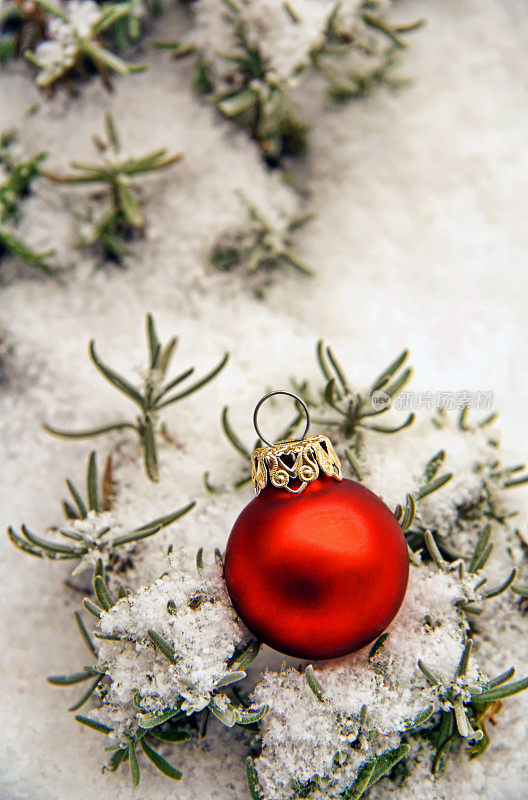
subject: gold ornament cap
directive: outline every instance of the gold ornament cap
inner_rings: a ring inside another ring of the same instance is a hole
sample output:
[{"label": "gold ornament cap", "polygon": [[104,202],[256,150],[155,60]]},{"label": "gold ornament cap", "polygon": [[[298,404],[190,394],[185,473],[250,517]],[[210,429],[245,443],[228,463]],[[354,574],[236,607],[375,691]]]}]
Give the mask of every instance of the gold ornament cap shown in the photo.
[{"label": "gold ornament cap", "polygon": [[[324,435],[306,436],[310,423],[309,411],[305,403],[295,394],[285,391],[274,391],[264,396],[256,406],[253,419],[256,432],[265,445],[255,449],[251,457],[251,479],[257,494],[268,485],[284,489],[291,493],[301,493],[311,481],[316,480],[323,473],[338,480],[343,479],[340,462],[328,437]],[[257,419],[260,408],[267,399],[278,394],[291,396],[302,410],[306,418],[306,423],[302,438],[293,440],[281,440],[273,444],[265,439],[259,429]]]}]

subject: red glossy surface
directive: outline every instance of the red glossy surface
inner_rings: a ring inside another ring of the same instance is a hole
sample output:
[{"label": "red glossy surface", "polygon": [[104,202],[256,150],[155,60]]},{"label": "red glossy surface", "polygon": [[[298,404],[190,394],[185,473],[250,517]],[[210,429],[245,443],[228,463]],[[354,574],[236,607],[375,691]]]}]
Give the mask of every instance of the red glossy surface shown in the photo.
[{"label": "red glossy surface", "polygon": [[398,611],[406,591],[409,567],[407,546],[400,527],[393,514],[377,496],[360,484],[346,479],[339,481],[325,476],[309,484],[299,496],[268,486],[242,510],[228,539],[225,560],[225,576],[228,590],[235,608],[249,629],[261,640],[278,651],[301,658],[326,659],[351,653],[372,641],[386,628]]}]

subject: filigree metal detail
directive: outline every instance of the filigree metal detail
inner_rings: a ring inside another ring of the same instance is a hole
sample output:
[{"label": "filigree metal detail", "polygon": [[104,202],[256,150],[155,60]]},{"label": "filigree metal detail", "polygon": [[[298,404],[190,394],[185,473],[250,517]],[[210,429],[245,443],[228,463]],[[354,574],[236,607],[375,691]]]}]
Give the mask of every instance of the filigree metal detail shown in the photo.
[{"label": "filigree metal detail", "polygon": [[[258,448],[253,452],[251,460],[252,468],[252,482],[257,494],[269,484],[277,488],[283,488],[292,493],[299,493],[306,487],[308,483],[318,478],[321,471],[331,477],[341,480],[342,475],[340,462],[329,439],[324,435],[317,435],[298,440],[280,441],[270,446]],[[291,488],[290,483],[295,480],[302,482],[297,488]]]}]

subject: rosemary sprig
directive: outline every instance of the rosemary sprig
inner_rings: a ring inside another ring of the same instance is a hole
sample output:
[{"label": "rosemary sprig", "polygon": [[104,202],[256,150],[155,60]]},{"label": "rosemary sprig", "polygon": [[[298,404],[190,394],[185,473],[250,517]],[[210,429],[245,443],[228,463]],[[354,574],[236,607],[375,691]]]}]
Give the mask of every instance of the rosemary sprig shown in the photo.
[{"label": "rosemary sprig", "polygon": [[122,6],[126,7],[127,13],[117,19],[110,32],[110,38],[116,50],[120,51],[125,49],[132,45],[136,44],[145,33],[148,25],[149,17],[158,17],[162,12],[162,4],[161,0],[121,0],[115,0]]},{"label": "rosemary sprig", "polygon": [[[205,95],[222,115],[244,130],[259,144],[263,158],[269,165],[278,165],[284,156],[301,154],[306,146],[306,124],[298,117],[296,109],[290,97],[287,82],[278,76],[263,53],[258,37],[248,26],[241,13],[242,9],[233,0],[223,0],[223,18],[231,26],[231,46],[228,51],[216,53],[218,64],[212,63],[197,46],[176,40],[155,42],[155,47],[168,51],[177,59],[194,54],[193,87],[198,93]],[[223,72],[227,64],[228,80],[224,81]]]},{"label": "rosemary sprig", "polygon": [[[336,2],[329,15],[323,32],[310,51],[310,57],[313,68],[329,82],[329,97],[338,103],[363,96],[382,83],[395,89],[405,85],[406,81],[392,76],[392,70],[397,58],[398,52],[406,48],[405,34],[417,29],[423,25],[423,19],[411,24],[399,26],[393,24],[379,13],[368,10],[368,4],[360,9],[358,21],[353,27],[345,20],[341,2]],[[376,47],[371,43],[375,33]]]},{"label": "rosemary sprig", "polygon": [[[213,94],[210,99],[220,113],[247,131],[259,145],[264,159],[271,165],[278,164],[284,155],[296,155],[306,148],[306,124],[299,119],[293,103],[290,99],[286,82],[280,79],[272,69],[262,50],[257,37],[253,35],[233,4],[229,3],[225,16],[232,24],[232,50],[218,55],[236,69],[233,87]],[[198,61],[194,81],[195,88],[211,85],[214,80],[210,71],[204,81],[206,65],[203,61]]]},{"label": "rosemary sprig", "polygon": [[412,412],[403,422],[394,426],[378,424],[377,419],[388,412],[392,402],[412,378],[412,369],[404,366],[408,357],[408,351],[404,350],[372,383],[366,391],[358,392],[354,390],[343,368],[337,359],[332,349],[319,339],[316,348],[316,357],[324,382],[320,395],[321,400],[314,400],[308,391],[307,385],[293,382],[298,391],[303,393],[303,399],[318,411],[330,412],[329,416],[323,418],[314,416],[312,421],[338,431],[345,438],[346,444],[345,454],[351,466],[356,464],[359,471],[358,459],[361,455],[364,431],[391,434],[404,430],[413,423],[415,416]]},{"label": "rosemary sprig", "polygon": [[109,49],[102,40],[102,35],[113,27],[121,19],[129,16],[130,12],[127,2],[108,2],[101,6],[82,4],[75,6],[56,6],[48,0],[31,0],[46,15],[47,23],[46,29],[48,40],[39,43],[34,50],[27,49],[24,54],[27,61],[37,69],[36,85],[51,92],[61,83],[66,84],[73,91],[72,78],[86,74],[86,67],[98,72],[107,88],[111,88],[110,72],[122,75],[143,71],[144,67],[127,63]]},{"label": "rosemary sprig", "polygon": [[244,268],[248,273],[267,272],[284,269],[292,269],[305,276],[310,276],[314,273],[293,254],[293,234],[313,219],[313,214],[294,219],[279,228],[266,219],[260,210],[246,198],[242,192],[237,192],[238,196],[247,210],[249,221],[249,228],[226,232],[212,248],[208,261],[214,270],[227,271],[238,268]]},{"label": "rosemary sprig", "polygon": [[[482,609],[474,603],[486,601],[501,595],[511,587],[515,580],[517,572],[516,568],[512,569],[506,578],[498,585],[492,588],[486,588],[487,578],[481,575],[481,571],[485,566],[493,550],[493,545],[490,541],[491,535],[491,525],[486,525],[481,532],[476,543],[468,565],[461,557],[453,561],[446,561],[441,553],[437,543],[437,538],[428,529],[424,533],[424,540],[429,555],[432,560],[441,571],[455,575],[459,580],[462,599],[456,603],[466,614],[480,614]],[[474,577],[476,582],[471,586]]]},{"label": "rosemary sprig", "polygon": [[457,668],[452,678],[446,679],[436,674],[421,661],[417,662],[428,683],[435,688],[443,708],[438,725],[433,732],[436,750],[432,765],[432,772],[436,773],[442,769],[451,748],[455,748],[465,740],[470,744],[468,754],[471,759],[480,756],[489,746],[489,738],[486,728],[486,718],[500,710],[502,699],[516,694],[528,688],[528,678],[516,682],[508,683],[514,672],[513,667],[490,681],[481,679],[469,680],[467,674],[473,641],[468,638]]},{"label": "rosemary sprig", "polygon": [[[282,72],[266,54],[258,24],[246,15],[247,4],[238,0],[224,0],[219,5],[218,15],[228,27],[228,43],[226,49],[219,51],[214,41],[208,51],[189,41],[173,40],[156,41],[153,46],[171,53],[174,58],[194,57],[192,85],[196,91],[206,96],[222,115],[244,130],[259,144],[263,158],[270,165],[277,166],[285,156],[302,154],[307,144],[307,125],[292,98],[292,90],[302,78],[314,72],[324,76],[330,85],[329,96],[337,102],[364,95],[378,84],[399,87],[406,82],[391,73],[398,52],[407,47],[404,36],[422,25],[422,20],[408,25],[394,25],[385,16],[377,3],[363,3],[354,9],[354,18],[350,20],[350,9],[339,0],[332,5],[327,20],[314,35],[311,47],[300,43],[298,59]],[[284,27],[299,26],[302,20],[293,3],[284,2]]]},{"label": "rosemary sprig", "polygon": [[101,246],[105,255],[119,262],[130,253],[129,242],[135,236],[144,234],[145,222],[142,213],[138,189],[131,180],[137,176],[153,173],[169,167],[181,160],[182,154],[167,155],[166,149],[156,150],[139,157],[130,157],[123,154],[120,137],[112,115],[107,113],[105,117],[106,141],[94,136],[94,144],[102,157],[100,163],[84,163],[72,162],[71,167],[75,171],[68,175],[60,175],[47,171],[43,173],[49,179],[58,183],[73,185],[95,184],[104,187],[97,191],[97,198],[106,201],[106,207],[101,216],[92,223],[90,233],[79,240],[79,245],[86,247]]},{"label": "rosemary sprig", "polygon": [[92,363],[108,382],[127,397],[138,407],[139,411],[135,421],[120,421],[92,429],[76,431],[67,431],[44,424],[45,431],[57,436],[69,439],[89,438],[115,431],[131,429],[137,434],[143,453],[145,472],[151,481],[158,481],[157,435],[166,435],[162,426],[158,424],[160,414],[163,410],[193,394],[214,379],[225,366],[228,360],[227,352],[216,366],[202,377],[173,393],[171,393],[194,373],[194,367],[188,368],[169,381],[165,382],[178,341],[174,336],[164,345],[160,344],[153,317],[149,312],[146,318],[146,331],[149,357],[146,375],[142,385],[138,388],[103,363],[96,352],[94,340],[90,342],[89,353]]},{"label": "rosemary sprig", "polygon": [[402,743],[397,748],[387,751],[376,757],[368,761],[360,770],[353,785],[342,794],[343,800],[358,800],[376,783],[383,777],[389,773],[409,752],[410,745]]},{"label": "rosemary sprig", "polygon": [[[71,499],[62,503],[66,520],[73,523],[73,527],[59,529],[58,533],[66,542],[58,538],[52,540],[44,539],[34,534],[23,523],[20,537],[10,525],[7,532],[9,539],[15,547],[29,555],[54,560],[77,560],[81,562],[74,571],[75,575],[89,566],[95,557],[103,559],[108,565],[115,565],[118,558],[119,548],[149,538],[185,515],[196,505],[194,501],[175,511],[144,524],[124,533],[114,534],[106,512],[111,510],[113,486],[111,457],[107,458],[99,492],[96,456],[94,451],[89,456],[86,473],[86,498],[68,478],[66,483]],[[75,523],[90,521],[90,526]]]},{"label": "rosemary sprig", "polygon": [[46,17],[41,7],[36,2],[24,2],[24,0],[4,0],[0,7],[0,64],[5,65],[9,59],[19,57],[27,48],[32,49],[45,38],[46,28]]},{"label": "rosemary sprig", "polygon": [[16,220],[21,202],[29,193],[33,183],[42,173],[40,165],[47,156],[45,152],[40,152],[25,160],[18,160],[11,155],[11,146],[15,138],[14,131],[5,131],[0,136],[0,258],[5,252],[10,253],[23,261],[30,266],[45,274],[52,273],[53,269],[49,262],[54,254],[53,250],[38,252],[20,239],[13,231],[12,222]]}]

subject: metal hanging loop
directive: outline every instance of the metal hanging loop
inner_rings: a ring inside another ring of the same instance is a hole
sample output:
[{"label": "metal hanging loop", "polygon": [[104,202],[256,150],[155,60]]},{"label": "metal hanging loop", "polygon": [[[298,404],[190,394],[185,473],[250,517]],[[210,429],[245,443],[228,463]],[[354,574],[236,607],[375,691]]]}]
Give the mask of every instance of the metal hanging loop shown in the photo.
[{"label": "metal hanging loop", "polygon": [[293,393],[282,390],[277,390],[269,393],[260,399],[255,408],[253,416],[253,422],[255,430],[260,440],[265,444],[269,446],[273,446],[273,444],[264,438],[258,426],[258,413],[264,402],[273,396],[278,395],[283,395],[291,397],[299,404],[306,418],[306,424],[302,435],[299,440],[305,439],[310,426],[310,415],[306,404],[300,397]]}]

